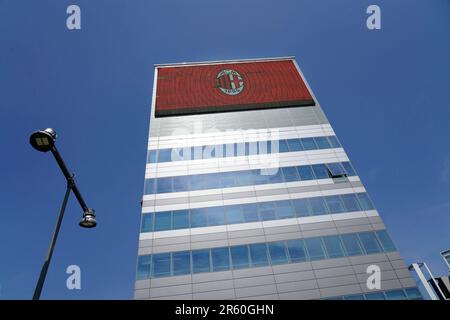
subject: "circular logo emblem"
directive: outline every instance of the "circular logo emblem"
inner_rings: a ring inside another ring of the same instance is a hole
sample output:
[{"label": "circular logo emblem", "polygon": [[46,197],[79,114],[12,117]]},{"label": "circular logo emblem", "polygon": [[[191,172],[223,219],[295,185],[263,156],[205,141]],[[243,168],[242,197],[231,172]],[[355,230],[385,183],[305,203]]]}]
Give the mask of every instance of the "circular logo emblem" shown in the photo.
[{"label": "circular logo emblem", "polygon": [[244,88],[244,82],[242,77],[236,70],[226,69],[219,72],[216,78],[217,86],[222,92],[228,95],[236,95],[242,92]]}]

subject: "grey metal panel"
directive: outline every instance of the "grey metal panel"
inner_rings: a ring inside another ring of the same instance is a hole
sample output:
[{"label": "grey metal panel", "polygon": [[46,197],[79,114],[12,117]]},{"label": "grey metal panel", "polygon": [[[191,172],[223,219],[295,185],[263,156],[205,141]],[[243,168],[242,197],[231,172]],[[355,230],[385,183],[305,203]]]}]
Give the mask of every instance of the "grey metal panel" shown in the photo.
[{"label": "grey metal panel", "polygon": [[150,288],[150,280],[137,280],[135,283],[135,289],[137,290],[141,289],[145,289]]},{"label": "grey metal panel", "polygon": [[[393,270],[388,270],[384,271],[381,271],[381,273],[380,275],[382,280],[389,280],[398,279],[397,275],[396,274]],[[366,274],[357,274],[358,282],[362,284],[366,284],[368,277],[372,275],[370,274],[364,273]]]},{"label": "grey metal panel", "polygon": [[246,237],[229,239],[229,244],[230,246],[234,246],[238,245],[256,243],[265,242],[265,237],[263,236],[254,236],[252,237]]},{"label": "grey metal panel", "polygon": [[258,276],[242,278],[234,279],[234,287],[237,288],[249,287],[262,285],[275,284],[275,280],[273,274],[270,275]]},{"label": "grey metal panel", "polygon": [[395,252],[388,252],[387,254],[387,258],[388,256],[389,260],[393,261],[394,260],[402,260],[402,257],[401,257],[399,252],[397,251],[393,251]]},{"label": "grey metal panel", "polygon": [[148,201],[150,200],[144,201],[143,207],[153,206],[154,205],[158,206],[169,205],[180,204],[187,203],[190,201],[189,197],[171,197],[173,198],[163,199],[155,199],[152,204],[152,202]]},{"label": "grey metal panel", "polygon": [[151,254],[153,253],[153,247],[145,247],[143,248],[138,248],[138,255],[142,255]]},{"label": "grey metal panel", "polygon": [[230,289],[226,290],[221,290],[213,291],[198,293],[194,293],[193,295],[193,299],[206,300],[224,300],[233,299],[236,297],[234,289]]},{"label": "grey metal panel", "polygon": [[312,270],[312,267],[310,262],[306,262],[302,263],[296,263],[281,265],[276,265],[272,266],[273,272],[276,274],[286,273],[302,271]]},{"label": "grey metal panel", "polygon": [[263,228],[259,228],[255,229],[247,230],[229,231],[228,234],[228,235],[230,239],[234,238],[238,238],[256,236],[264,236],[264,232]]},{"label": "grey metal panel", "polygon": [[403,278],[399,279],[400,283],[401,283],[402,287],[406,288],[411,287],[416,287],[417,285],[415,281],[412,277],[407,277],[409,278]]},{"label": "grey metal panel", "polygon": [[382,230],[386,229],[386,225],[385,227],[384,223],[378,223],[376,224],[372,224],[373,229],[376,230]]},{"label": "grey metal panel", "polygon": [[355,233],[360,232],[373,231],[373,229],[372,225],[356,225],[354,226],[348,226],[338,227],[339,232],[343,234],[348,233]]},{"label": "grey metal panel", "polygon": [[313,268],[316,269],[332,268],[335,267],[347,266],[351,265],[351,263],[348,257],[341,257],[343,258],[338,258],[322,260],[314,261],[311,262]]},{"label": "grey metal panel", "polygon": [[411,273],[408,269],[404,268],[405,269],[395,269],[395,272],[398,278],[411,278]]},{"label": "grey metal panel", "polygon": [[150,289],[150,298],[168,296],[193,293],[192,292],[192,284],[187,284],[185,285],[169,286]]},{"label": "grey metal panel", "polygon": [[191,248],[192,250],[208,248],[214,248],[227,246],[230,244],[229,243],[227,239],[224,239],[220,240],[212,240],[195,242],[191,242]]},{"label": "grey metal panel", "polygon": [[298,281],[311,280],[316,278],[316,277],[313,271],[300,271],[298,272],[291,272],[287,273],[275,274],[275,282],[277,283],[281,283],[294,281]]},{"label": "grey metal panel", "polygon": [[383,222],[379,216],[372,216],[370,217],[369,218],[370,222],[373,224],[381,223]]},{"label": "grey metal panel", "polygon": [[183,243],[187,243],[190,241],[190,237],[188,236],[178,236],[174,237],[170,237],[158,238],[153,240],[153,245],[156,246],[169,245]]},{"label": "grey metal panel", "polygon": [[357,274],[367,274],[367,267],[373,264],[375,264],[380,268],[381,272],[387,271],[391,271],[393,270],[392,266],[389,261],[385,260],[386,261],[373,261],[369,263],[357,264],[352,264],[353,268]]},{"label": "grey metal panel", "polygon": [[337,220],[335,222],[336,226],[339,227],[351,226],[362,225],[370,225],[370,223],[369,219],[365,218],[351,218],[353,219]]},{"label": "grey metal panel", "polygon": [[153,244],[153,240],[140,240],[139,242],[139,246],[140,248],[152,246]]},{"label": "grey metal panel", "polygon": [[318,289],[314,289],[312,290],[298,291],[294,292],[282,293],[279,294],[280,299],[285,300],[303,300],[316,299],[320,299],[321,297],[320,291]]},{"label": "grey metal panel", "polygon": [[301,238],[301,234],[299,225],[298,224],[295,224],[287,226],[271,227],[266,227],[264,230],[266,235],[281,233],[295,233],[296,235],[296,237]]},{"label": "grey metal panel", "polygon": [[287,194],[288,192],[287,188],[279,188],[277,189],[272,189],[260,190],[256,190],[256,196],[259,197],[265,196],[276,195]]},{"label": "grey metal panel", "polygon": [[349,275],[354,275],[354,271],[352,267],[350,266],[346,266],[342,267],[337,267],[324,269],[316,270],[314,271],[316,276],[318,279],[331,277],[335,277]]},{"label": "grey metal panel", "polygon": [[191,247],[190,243],[178,243],[180,244],[165,245],[157,246],[153,246],[153,253],[162,253],[176,251],[180,251],[189,250],[192,248]]},{"label": "grey metal panel", "polygon": [[337,286],[350,285],[359,283],[355,275],[346,275],[344,276],[339,276],[316,279],[320,288],[332,287]]},{"label": "grey metal panel", "polygon": [[194,274],[192,275],[192,279],[194,283],[206,282],[215,281],[226,280],[233,279],[233,276],[232,271],[222,271],[222,272],[202,273],[198,274]]},{"label": "grey metal panel", "polygon": [[247,297],[239,298],[239,300],[277,300],[279,299],[279,295],[277,294],[270,294],[268,295],[251,296]]},{"label": "grey metal panel", "polygon": [[[303,236],[304,238],[315,237],[333,235],[337,235],[338,233],[337,229],[335,228],[331,228],[327,229],[321,229],[306,231],[302,231]],[[300,225],[303,226],[303,224]]]},{"label": "grey metal panel", "polygon": [[163,287],[168,286],[180,285],[184,284],[188,284],[192,283],[192,276],[190,275],[182,275],[178,276],[166,277],[159,278],[155,278],[150,281],[151,288]]},{"label": "grey metal panel", "polygon": [[266,235],[266,238],[268,242],[286,240],[297,239],[302,236],[297,232],[291,232],[287,233],[279,232],[281,233],[274,234],[270,234]]},{"label": "grey metal panel", "polygon": [[246,191],[244,192],[228,193],[224,193],[222,196],[224,200],[227,199],[232,199],[245,198],[249,198],[257,196],[255,191]]},{"label": "grey metal panel", "polygon": [[211,233],[205,234],[193,235],[191,236],[191,240],[192,242],[203,241],[222,240],[226,240],[228,237],[227,232],[222,232],[218,233]]},{"label": "grey metal panel", "polygon": [[273,285],[265,285],[252,287],[240,288],[236,288],[235,290],[237,299],[238,298],[240,298],[254,296],[270,294],[277,294],[276,285],[272,284]]},{"label": "grey metal panel", "polygon": [[350,260],[353,265],[370,263],[388,261],[388,258],[386,254],[384,253],[380,253],[376,254],[366,255],[361,256],[357,256],[349,257]]},{"label": "grey metal panel", "polygon": [[381,290],[389,290],[393,289],[402,288],[402,286],[399,280],[398,279],[384,280],[382,278],[381,283]]},{"label": "grey metal panel", "polygon": [[393,268],[398,269],[407,269],[407,267],[403,260],[391,260],[391,265],[392,263]]},{"label": "grey metal panel", "polygon": [[296,291],[301,291],[306,290],[317,289],[318,287],[317,281],[314,278],[313,280],[299,281],[295,281],[277,284],[277,288],[279,293],[289,292]]},{"label": "grey metal panel", "polygon": [[233,276],[235,279],[248,277],[257,276],[269,275],[273,274],[273,272],[272,267],[268,266],[270,267],[259,267],[255,268],[243,269],[233,270]]},{"label": "grey metal panel", "polygon": [[175,295],[159,297],[154,297],[150,300],[191,300],[193,299],[193,295],[191,294],[182,294],[180,295]]},{"label": "grey metal panel", "polygon": [[223,198],[223,197],[222,193],[218,194],[207,195],[197,196],[193,196],[189,197],[189,200],[185,202],[192,202],[190,203],[197,202],[204,202],[222,200]]},{"label": "grey metal panel", "polygon": [[134,291],[134,299],[148,299],[150,296],[150,289],[139,289]]},{"label": "grey metal panel", "polygon": [[195,293],[213,291],[217,290],[232,289],[234,288],[234,284],[233,280],[222,280],[220,281],[211,281],[207,282],[195,283],[193,285],[193,292]]},{"label": "grey metal panel", "polygon": [[318,222],[316,223],[300,224],[300,227],[302,231],[308,231],[313,230],[324,229],[335,228],[335,226],[333,222]]},{"label": "grey metal panel", "polygon": [[353,294],[362,293],[361,288],[359,284],[350,284],[352,285],[347,285],[331,287],[323,288],[320,289],[321,295],[324,297],[330,297],[346,295]]}]

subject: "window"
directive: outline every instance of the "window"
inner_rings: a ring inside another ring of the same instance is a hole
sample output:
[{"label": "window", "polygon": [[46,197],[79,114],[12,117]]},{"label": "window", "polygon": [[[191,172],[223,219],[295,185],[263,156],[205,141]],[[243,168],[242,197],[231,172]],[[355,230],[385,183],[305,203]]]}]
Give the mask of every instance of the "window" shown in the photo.
[{"label": "window", "polygon": [[341,198],[345,206],[345,208],[348,212],[359,211],[361,210],[357,198],[355,194],[348,194],[344,195],[341,195]]},{"label": "window", "polygon": [[396,250],[395,246],[389,236],[385,229],[381,231],[377,231],[376,233],[381,244],[385,252],[395,251]]},{"label": "window", "polygon": [[254,141],[252,142],[250,142],[246,143],[246,155],[257,155],[258,153],[258,142]]},{"label": "window", "polygon": [[236,186],[245,186],[252,185],[253,183],[253,175],[251,171],[242,171],[238,173],[235,178],[236,184]]},{"label": "window", "polygon": [[141,280],[150,278],[150,273],[151,259],[152,255],[143,255],[138,257],[137,276],[137,280]]},{"label": "window", "polygon": [[175,176],[177,177],[173,177],[173,191],[176,192],[182,192],[187,191],[189,190],[188,181],[188,177],[186,176]]},{"label": "window", "polygon": [[413,300],[423,300],[423,298],[420,292],[417,288],[406,288],[405,291],[408,297],[408,299]]},{"label": "window", "polygon": [[320,215],[327,214],[328,212],[325,205],[324,199],[321,197],[317,197],[313,198],[310,198],[309,201],[312,211],[312,214],[315,215]]},{"label": "window", "polygon": [[234,187],[236,184],[234,176],[234,172],[224,172],[220,174],[220,184],[221,188]]},{"label": "window", "polygon": [[277,201],[275,202],[276,208],[276,218],[279,219],[291,218],[295,217],[295,212],[293,207],[290,201],[288,200],[285,200],[281,201]]},{"label": "window", "polygon": [[305,249],[303,240],[291,240],[287,241],[287,247],[291,263],[299,262],[303,262],[307,260],[307,257]]},{"label": "window", "polygon": [[157,231],[171,230],[172,225],[171,222],[171,212],[169,211],[167,212],[160,212],[155,214],[155,225],[154,230]]},{"label": "window", "polygon": [[189,178],[189,183],[192,191],[193,190],[201,190],[205,189],[205,176],[209,175],[207,174],[202,174],[198,175],[194,175],[188,176]]},{"label": "window", "polygon": [[172,192],[172,178],[170,177],[166,177],[168,178],[158,178],[157,181],[157,193],[167,193]]},{"label": "window", "polygon": [[343,244],[348,256],[360,255],[363,254],[358,237],[356,234],[343,234],[345,235],[341,235],[341,237]]},{"label": "window", "polygon": [[258,214],[257,204],[245,204],[241,206],[243,207],[242,208],[245,222],[252,222],[259,221]]},{"label": "window", "polygon": [[184,251],[182,252],[178,252],[172,253],[173,273],[173,275],[180,275],[189,274],[191,273],[190,266],[190,252],[188,251]]},{"label": "window", "polygon": [[209,226],[224,225],[225,223],[224,208],[222,207],[211,207],[206,209],[207,213],[207,221]]},{"label": "window", "polygon": [[229,224],[240,223],[244,222],[244,218],[241,211],[241,206],[239,205],[232,205],[230,206],[226,206],[225,208],[227,223]]},{"label": "window", "polygon": [[318,164],[312,166],[314,173],[317,179],[323,179],[330,178],[329,173],[329,172],[326,166],[322,164]]},{"label": "window", "polygon": [[315,179],[315,177],[311,167],[309,166],[299,166],[298,165],[297,170],[301,178],[301,180],[311,180]]},{"label": "window", "polygon": [[236,156],[244,156],[246,155],[245,150],[245,143],[237,143],[236,146]]},{"label": "window", "polygon": [[145,194],[152,194],[154,193],[154,189],[155,181],[154,179],[146,179],[145,184]]},{"label": "window", "polygon": [[271,152],[275,152],[275,150],[272,150],[272,146],[274,146],[273,142],[269,141],[260,141],[257,143],[258,147],[258,154],[270,154]]},{"label": "window", "polygon": [[326,236],[328,237],[323,237],[323,241],[329,258],[334,258],[343,257],[344,255],[341,242],[339,236]]},{"label": "window", "polygon": [[317,146],[314,140],[314,138],[302,138],[301,141],[304,148],[304,150],[313,150],[317,149]]},{"label": "window", "polygon": [[318,238],[309,238],[305,239],[305,244],[311,260],[317,260],[324,259],[325,257],[325,253],[323,247],[321,238],[317,237]]},{"label": "window", "polygon": [[283,182],[283,179],[282,170],[274,168],[275,169],[271,169],[271,171],[273,170],[277,170],[275,173],[267,175],[266,176],[268,180],[268,183],[279,183]]},{"label": "window", "polygon": [[203,176],[203,180],[202,189],[213,189],[218,188],[220,187],[219,174],[215,173],[211,173],[213,174],[205,174],[201,176]]},{"label": "window", "polygon": [[348,176],[356,176],[356,173],[353,168],[351,164],[349,163],[351,162],[342,162],[342,164]]},{"label": "window", "polygon": [[329,175],[333,178],[343,177],[346,176],[346,172],[343,167],[340,163],[330,163],[326,165],[326,166],[329,172]]},{"label": "window", "polygon": [[229,254],[229,250],[227,246],[226,248],[217,248],[211,249],[212,265],[212,271],[220,271],[229,270],[230,268]]},{"label": "window", "polygon": [[328,139],[330,143],[333,148],[341,148],[341,145],[337,139],[336,136],[328,136]]},{"label": "window", "polygon": [[191,226],[192,228],[199,227],[203,227],[207,226],[207,218],[206,214],[205,209],[192,209],[191,212]]},{"label": "window", "polygon": [[141,230],[141,232],[152,232],[153,230],[153,213],[147,213],[142,215]]},{"label": "window", "polygon": [[403,290],[393,290],[385,292],[388,300],[406,300],[406,296]]},{"label": "window", "polygon": [[310,216],[311,214],[311,210],[308,199],[294,199],[296,200],[292,200],[292,202],[294,206],[296,212],[296,216],[299,217]]},{"label": "window", "polygon": [[374,233],[372,232],[368,232],[364,233],[359,233],[359,236],[364,249],[367,254],[370,254],[377,253],[381,252],[381,249],[377,240]]},{"label": "window", "polygon": [[189,228],[189,211],[187,210],[179,210],[177,211],[173,211],[173,229],[178,229]]},{"label": "window", "polygon": [[330,212],[333,213],[340,213],[345,211],[343,205],[339,196],[329,196],[325,197],[325,199],[326,202]]},{"label": "window", "polygon": [[284,181],[289,182],[295,181],[299,181],[300,179],[296,168],[294,167],[285,167],[281,168],[284,177]]},{"label": "window", "polygon": [[286,251],[285,243],[281,241],[277,242],[268,243],[268,248],[272,264],[273,265],[280,264],[284,264],[288,262]]},{"label": "window", "polygon": [[319,149],[326,149],[331,148],[330,142],[328,141],[327,137],[315,137],[314,139]]},{"label": "window", "polygon": [[225,144],[225,146],[224,153],[225,157],[232,157],[236,156],[235,144],[233,143],[229,143],[231,144]]},{"label": "window", "polygon": [[206,250],[198,250],[192,251],[193,272],[193,273],[210,272],[210,270],[209,249],[204,249]]},{"label": "window", "polygon": [[170,274],[170,253],[161,253],[159,254],[155,254],[153,255],[152,264],[152,276],[156,278],[156,277],[160,277],[169,276]]},{"label": "window", "polygon": [[303,147],[301,143],[300,139],[288,139],[287,141],[289,148],[291,152],[300,151],[304,150],[303,149]]},{"label": "window", "polygon": [[172,161],[172,156],[171,158],[172,150],[173,149],[160,149],[158,153],[158,161],[161,162],[168,162]]},{"label": "window", "polygon": [[268,264],[267,247],[265,243],[261,244],[253,244],[249,245],[252,267],[267,266]]},{"label": "window", "polygon": [[259,213],[262,221],[270,220],[274,220],[275,218],[275,204],[272,202],[266,202],[264,203],[259,203],[258,205],[259,209]]},{"label": "window", "polygon": [[365,210],[370,210],[374,209],[374,207],[370,199],[366,193],[358,193],[357,196],[362,209]]},{"label": "window", "polygon": [[249,265],[248,246],[244,245],[240,246],[231,247],[230,249],[232,261],[233,269],[247,268]]},{"label": "window", "polygon": [[344,300],[364,300],[364,295],[360,294],[354,294],[356,295],[352,295],[344,296]]},{"label": "window", "polygon": [[148,157],[147,162],[150,163],[156,163],[157,161],[157,150],[149,150],[148,153]]},{"label": "window", "polygon": [[279,152],[289,152],[289,149],[288,144],[286,140],[279,140]]},{"label": "window", "polygon": [[383,292],[375,292],[373,293],[366,293],[365,296],[366,300],[386,300],[386,299]]}]

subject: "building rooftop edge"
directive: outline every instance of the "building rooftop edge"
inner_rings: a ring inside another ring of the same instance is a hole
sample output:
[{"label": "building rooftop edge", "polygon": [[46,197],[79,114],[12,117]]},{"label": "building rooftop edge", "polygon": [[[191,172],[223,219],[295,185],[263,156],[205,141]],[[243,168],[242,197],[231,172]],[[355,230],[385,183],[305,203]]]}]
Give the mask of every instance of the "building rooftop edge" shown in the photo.
[{"label": "building rooftop edge", "polygon": [[174,63],[154,64],[155,69],[156,68],[164,67],[183,66],[198,65],[219,64],[223,63],[244,62],[253,62],[266,61],[287,60],[295,60],[295,56],[284,56],[286,57],[282,57],[260,58],[244,59],[222,60],[205,61],[197,62],[182,62]]}]

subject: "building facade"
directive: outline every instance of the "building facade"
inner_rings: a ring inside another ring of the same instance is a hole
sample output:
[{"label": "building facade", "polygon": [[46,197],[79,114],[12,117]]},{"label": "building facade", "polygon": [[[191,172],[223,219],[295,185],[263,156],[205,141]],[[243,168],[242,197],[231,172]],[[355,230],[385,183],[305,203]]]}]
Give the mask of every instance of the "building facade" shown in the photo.
[{"label": "building facade", "polygon": [[[390,238],[380,217],[335,133],[293,57],[267,59],[157,65],[155,69],[146,169],[134,299],[421,299],[420,293],[405,264]],[[380,269],[380,286],[367,284],[369,276]]]}]

